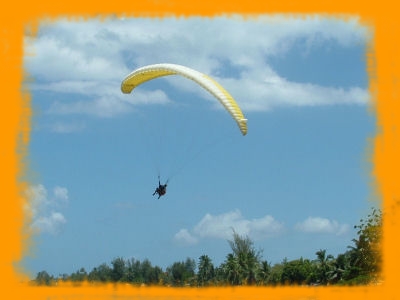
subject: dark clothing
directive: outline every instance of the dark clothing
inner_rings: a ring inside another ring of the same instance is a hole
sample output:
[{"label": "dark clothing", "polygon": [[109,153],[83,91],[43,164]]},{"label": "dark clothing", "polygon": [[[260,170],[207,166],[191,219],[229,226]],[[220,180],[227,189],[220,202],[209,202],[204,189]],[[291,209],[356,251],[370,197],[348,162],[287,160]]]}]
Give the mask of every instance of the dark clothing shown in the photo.
[{"label": "dark clothing", "polygon": [[153,194],[153,196],[156,194],[158,194],[158,199],[162,196],[166,194],[166,190],[167,184],[161,185],[159,180],[159,185],[155,190]]}]

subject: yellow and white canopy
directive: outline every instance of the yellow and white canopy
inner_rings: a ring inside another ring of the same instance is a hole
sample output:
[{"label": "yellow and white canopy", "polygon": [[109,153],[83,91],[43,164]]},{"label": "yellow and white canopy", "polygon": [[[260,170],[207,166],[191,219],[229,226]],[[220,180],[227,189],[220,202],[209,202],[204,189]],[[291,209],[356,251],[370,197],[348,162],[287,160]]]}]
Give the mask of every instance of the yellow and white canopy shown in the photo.
[{"label": "yellow and white canopy", "polygon": [[244,116],[240,108],[234,99],[218,82],[206,75],[190,68],[181,65],[162,63],[164,64],[158,64],[148,65],[137,69],[125,77],[121,85],[121,89],[123,93],[130,93],[134,88],[147,81],[160,77],[170,75],[180,75],[192,80],[197,83],[212,94],[225,108],[231,115],[237,123],[243,135],[246,135],[247,131],[247,120]]}]

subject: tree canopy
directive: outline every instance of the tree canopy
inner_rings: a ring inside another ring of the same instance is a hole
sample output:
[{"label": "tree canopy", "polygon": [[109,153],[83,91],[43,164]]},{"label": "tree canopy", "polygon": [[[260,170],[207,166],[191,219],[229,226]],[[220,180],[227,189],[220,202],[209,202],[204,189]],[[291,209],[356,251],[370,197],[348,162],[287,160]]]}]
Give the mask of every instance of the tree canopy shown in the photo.
[{"label": "tree canopy", "polygon": [[357,230],[357,237],[352,240],[353,245],[348,246],[347,250],[335,257],[327,253],[326,249],[320,249],[316,251],[314,260],[300,258],[289,261],[285,258],[279,263],[272,265],[262,258],[262,250],[256,250],[254,243],[247,235],[242,236],[233,230],[232,239],[228,241],[231,251],[219,266],[214,266],[212,260],[208,255],[204,254],[199,257],[198,262],[191,258],[173,263],[164,270],[160,267],[152,265],[148,259],[141,261],[133,258],[128,260],[118,257],[111,261],[111,265],[103,263],[89,272],[82,268],[71,274],[65,274],[55,277],[44,271],[38,272],[33,282],[39,285],[52,285],[59,281],[86,282],[109,282],[142,285],[192,286],[258,285],[316,285],[339,284],[345,285],[366,284],[379,280],[382,258],[380,244],[382,236],[382,212],[378,209],[373,209],[366,219],[361,219],[359,224],[353,227]]}]

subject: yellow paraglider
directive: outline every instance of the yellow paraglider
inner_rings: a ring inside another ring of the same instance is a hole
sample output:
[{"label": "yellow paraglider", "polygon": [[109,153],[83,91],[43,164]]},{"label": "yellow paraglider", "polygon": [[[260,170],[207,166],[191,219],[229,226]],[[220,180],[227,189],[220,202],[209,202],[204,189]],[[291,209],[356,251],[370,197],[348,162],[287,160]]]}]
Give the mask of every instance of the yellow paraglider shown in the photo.
[{"label": "yellow paraglider", "polygon": [[181,75],[197,83],[212,94],[225,108],[231,115],[237,123],[243,135],[246,135],[247,131],[247,120],[244,116],[240,108],[232,96],[217,82],[205,74],[184,66],[173,64],[165,64],[155,64],[142,67],[135,70],[131,73],[122,81],[121,88],[123,93],[129,93],[137,86],[147,81],[160,77],[170,75]]}]

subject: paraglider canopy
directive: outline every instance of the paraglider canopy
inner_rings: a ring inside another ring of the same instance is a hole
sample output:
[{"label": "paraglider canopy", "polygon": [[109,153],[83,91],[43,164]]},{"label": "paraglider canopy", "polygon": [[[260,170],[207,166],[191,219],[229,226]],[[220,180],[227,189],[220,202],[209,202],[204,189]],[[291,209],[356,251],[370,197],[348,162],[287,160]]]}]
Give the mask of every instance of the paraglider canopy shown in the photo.
[{"label": "paraglider canopy", "polygon": [[134,88],[147,81],[160,77],[170,75],[181,75],[192,80],[201,86],[213,95],[225,108],[231,115],[238,125],[243,135],[247,135],[247,120],[244,116],[240,108],[234,99],[218,82],[206,75],[190,68],[181,65],[164,63],[162,64],[158,64],[148,65],[137,69],[125,77],[121,85],[121,89],[123,93],[130,93]]}]

